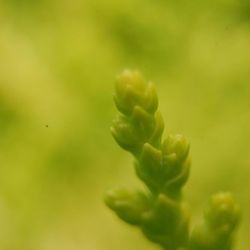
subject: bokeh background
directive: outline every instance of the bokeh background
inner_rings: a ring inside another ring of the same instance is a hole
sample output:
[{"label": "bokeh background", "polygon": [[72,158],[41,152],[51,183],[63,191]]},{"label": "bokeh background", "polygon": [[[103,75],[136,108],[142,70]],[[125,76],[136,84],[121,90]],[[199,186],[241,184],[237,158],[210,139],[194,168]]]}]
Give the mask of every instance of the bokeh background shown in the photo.
[{"label": "bokeh background", "polygon": [[134,174],[131,156],[120,149],[112,139],[109,129],[112,120],[117,114],[112,101],[113,85],[116,75],[125,68],[140,69],[147,79],[155,81],[160,96],[160,107],[166,123],[165,133],[183,133],[191,140],[192,169],[191,177],[185,189],[185,196],[192,208],[194,222],[199,219],[209,196],[217,191],[230,190],[242,206],[243,217],[237,240],[237,250],[248,250],[250,243],[250,56],[250,2],[246,0],[119,0],[0,0],[0,249],[7,250],[124,250],[153,250],[159,247],[145,240],[138,230],[123,223],[103,205],[103,192],[108,188],[119,185],[142,187]]}]

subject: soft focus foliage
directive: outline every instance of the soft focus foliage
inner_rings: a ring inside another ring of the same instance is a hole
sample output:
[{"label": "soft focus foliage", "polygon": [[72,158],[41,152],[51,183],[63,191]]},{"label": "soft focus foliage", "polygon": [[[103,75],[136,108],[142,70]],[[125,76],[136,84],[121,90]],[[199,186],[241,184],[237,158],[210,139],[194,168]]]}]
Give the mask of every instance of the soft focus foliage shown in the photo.
[{"label": "soft focus foliage", "polygon": [[242,225],[238,234],[238,250],[249,249],[250,211],[249,189],[250,177],[250,136],[248,132],[250,125],[250,76],[249,72],[250,58],[250,5],[248,0],[175,1],[171,0],[124,0],[120,1],[84,0],[21,0],[0,0],[0,172],[0,249],[16,250],[113,249],[127,249],[128,242],[131,250],[154,250],[156,245],[151,245],[137,233],[114,218],[102,203],[102,192],[114,184],[124,183],[136,186],[140,185],[134,177],[130,158],[117,148],[110,135],[109,128],[114,112],[111,94],[114,76],[125,67],[140,69],[147,78],[156,80],[161,102],[160,108],[166,118],[166,133],[179,133],[187,135],[192,144],[192,172],[185,194],[192,206],[195,221],[209,195],[219,190],[231,190],[243,209]]}]

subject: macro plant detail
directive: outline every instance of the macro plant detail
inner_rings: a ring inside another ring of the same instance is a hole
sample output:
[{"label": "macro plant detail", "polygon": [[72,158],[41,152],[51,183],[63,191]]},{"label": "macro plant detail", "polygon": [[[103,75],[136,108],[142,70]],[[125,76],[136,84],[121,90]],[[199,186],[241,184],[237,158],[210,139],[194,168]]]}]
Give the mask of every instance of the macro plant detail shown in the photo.
[{"label": "macro plant detail", "polygon": [[143,233],[149,240],[158,244],[165,250],[232,250],[234,245],[234,234],[240,219],[240,208],[229,192],[221,192],[212,196],[201,222],[190,230],[190,220],[191,214],[187,205],[183,200],[182,189],[188,179],[190,170],[189,141],[182,135],[169,135],[163,140],[164,121],[158,109],[158,97],[153,83],[147,83],[139,72],[126,70],[117,79],[115,86],[115,94],[114,98],[115,104],[120,114],[111,127],[111,132],[118,145],[133,155],[135,159],[134,165],[137,176],[147,186],[147,191],[134,190],[123,188],[118,188],[108,191],[105,196],[105,203],[124,221],[140,228]]}]

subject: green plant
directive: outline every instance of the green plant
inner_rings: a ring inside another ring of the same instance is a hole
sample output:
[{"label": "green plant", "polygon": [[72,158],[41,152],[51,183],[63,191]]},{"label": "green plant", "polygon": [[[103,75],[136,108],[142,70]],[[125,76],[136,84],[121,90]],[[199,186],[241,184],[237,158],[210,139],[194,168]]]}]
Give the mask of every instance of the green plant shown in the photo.
[{"label": "green plant", "polygon": [[182,199],[182,188],[188,179],[190,166],[189,148],[189,144],[186,138],[181,135],[168,135],[166,139],[162,141],[162,136],[164,128],[164,123],[161,114],[157,111],[158,105],[158,97],[153,83],[146,83],[139,72],[125,71],[116,80],[114,100],[117,108],[121,113],[118,118],[114,121],[111,130],[113,136],[117,143],[124,149],[132,153],[135,159],[135,168],[137,176],[145,183],[148,191],[143,192],[121,188],[111,190],[106,193],[105,200],[106,204],[123,220],[130,224],[140,227],[145,236],[151,241],[160,244],[164,250],[231,250],[233,247],[233,238],[236,226],[238,225],[240,212],[239,207],[235,202],[230,193],[218,193],[212,197],[208,206],[204,213],[204,220],[190,231],[189,227],[190,217],[189,209]]}]

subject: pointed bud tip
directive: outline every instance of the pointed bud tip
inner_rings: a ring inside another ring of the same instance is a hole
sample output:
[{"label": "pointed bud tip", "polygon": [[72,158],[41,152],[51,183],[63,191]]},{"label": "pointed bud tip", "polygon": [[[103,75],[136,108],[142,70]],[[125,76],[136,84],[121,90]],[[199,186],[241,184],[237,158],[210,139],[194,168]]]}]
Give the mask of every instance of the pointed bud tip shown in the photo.
[{"label": "pointed bud tip", "polygon": [[169,155],[176,154],[176,157],[180,160],[182,160],[186,158],[189,152],[190,146],[190,145],[186,137],[180,134],[176,134],[178,135],[169,135],[165,140],[163,143],[163,150],[165,155]]}]

